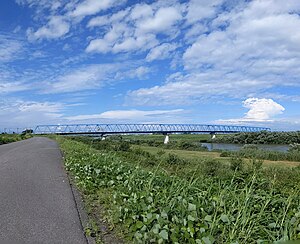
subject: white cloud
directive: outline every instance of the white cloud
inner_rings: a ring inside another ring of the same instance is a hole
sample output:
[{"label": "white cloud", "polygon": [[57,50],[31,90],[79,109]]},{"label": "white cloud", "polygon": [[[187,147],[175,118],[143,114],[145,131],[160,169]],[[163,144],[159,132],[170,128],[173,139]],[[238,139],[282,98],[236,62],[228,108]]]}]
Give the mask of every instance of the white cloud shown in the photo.
[{"label": "white cloud", "polygon": [[45,93],[61,93],[81,91],[91,89],[96,89],[103,86],[112,76],[115,71],[119,69],[118,65],[103,65],[91,65],[73,70],[68,71],[67,73],[52,79],[46,86]]},{"label": "white cloud", "polygon": [[65,20],[63,16],[51,16],[51,17],[48,23],[44,26],[40,28],[36,31],[34,31],[31,28],[27,30],[28,39],[31,41],[46,39],[54,39],[59,38],[63,36],[69,32],[70,28],[70,23]]},{"label": "white cloud", "polygon": [[53,123],[57,123],[58,120],[60,120],[63,114],[62,113],[65,109],[63,104],[59,103],[44,102],[26,101],[18,99],[14,99],[10,98],[11,99],[0,99],[0,118],[1,116],[0,124],[0,128],[6,127],[11,128],[12,126],[17,127],[30,127],[36,125],[40,123],[44,124]]},{"label": "white cloud", "polygon": [[131,69],[127,71],[121,71],[116,73],[115,78],[116,79],[118,80],[123,79],[130,78],[132,79],[137,78],[141,80],[149,78],[148,77],[148,75],[151,70],[149,67],[144,66],[140,66],[133,69]]},{"label": "white cloud", "polygon": [[211,18],[216,16],[217,12],[217,6],[221,4],[224,1],[222,0],[190,0],[188,4],[188,12],[186,18],[188,23],[193,23],[202,20],[206,18]]},{"label": "white cloud", "polygon": [[[184,9],[181,5],[166,1],[163,5],[162,2],[155,2],[152,4],[137,4],[132,7],[118,12],[112,15],[100,16],[94,18],[89,21],[88,27],[97,27],[101,28],[103,35],[100,37],[92,39],[86,49],[87,53],[102,53],[141,52],[146,51],[156,46],[161,42],[164,42],[162,36],[168,40],[175,38],[180,31],[179,24],[183,17],[183,13]],[[161,34],[160,38],[156,37]]]},{"label": "white cloud", "polygon": [[162,7],[164,8],[159,8],[152,18],[151,17],[144,19],[137,23],[137,26],[140,32],[161,32],[168,31],[173,28],[173,27],[176,23],[182,19],[182,15],[181,14],[180,9],[179,9],[175,7]]},{"label": "white cloud", "polygon": [[154,11],[151,5],[145,4],[138,4],[133,7],[133,8],[130,15],[131,19],[135,20],[147,18],[153,16]]},{"label": "white cloud", "polygon": [[[285,111],[284,107],[273,100],[272,99],[260,98],[249,98],[244,101],[243,102],[243,107],[244,107],[250,110],[245,114],[245,116],[244,117],[236,119],[235,119],[220,120],[216,122],[228,122],[237,124],[242,123],[258,123],[275,122],[274,117],[281,114]],[[277,120],[278,123],[281,120]]]},{"label": "white cloud", "polygon": [[138,110],[119,110],[107,111],[100,114],[84,115],[80,115],[69,117],[67,117],[67,119],[72,121],[76,121],[80,120],[81,121],[88,120],[101,119],[119,121],[126,121],[130,120],[135,121],[141,121],[145,122],[146,121],[155,120],[156,122],[167,119],[168,118],[173,118],[178,115],[182,114],[185,111],[182,109],[177,109],[173,110],[154,110],[150,111]]},{"label": "white cloud", "polygon": [[8,36],[0,34],[0,62],[8,62],[17,59],[24,50],[23,44],[22,42]]},{"label": "white cloud", "polygon": [[242,103],[244,107],[249,109],[249,110],[244,118],[244,119],[248,120],[259,121],[269,120],[275,116],[282,113],[285,109],[283,106],[275,102],[271,99],[261,98],[263,99],[253,98],[249,98]]},{"label": "white cloud", "polygon": [[[272,88],[285,86],[299,87],[300,59],[300,34],[296,31],[300,25],[300,18],[297,13],[300,9],[300,3],[290,0],[285,1],[267,0],[265,1],[251,1],[235,7],[218,15],[213,21],[206,24],[208,32],[203,34],[202,29],[196,40],[194,32],[190,33],[193,41],[184,53],[183,58],[184,69],[183,74],[175,79],[170,79],[161,85],[148,88],[142,88],[128,93],[130,101],[137,104],[152,105],[165,104],[187,104],[202,101],[230,98],[242,98],[252,94],[256,96],[266,92]],[[195,22],[192,17],[188,15],[190,22]],[[212,2],[212,7],[218,2]]]},{"label": "white cloud", "polygon": [[254,79],[252,80],[243,78],[240,74],[224,74],[221,72],[211,72],[208,71],[200,73],[195,73],[184,75],[180,73],[176,73],[167,78],[165,84],[148,88],[143,88],[128,92],[128,103],[143,105],[176,105],[187,104],[211,101],[215,101],[225,97],[234,98],[239,98],[247,96],[251,93],[254,93],[258,91],[263,91],[271,86],[267,81],[262,82]]},{"label": "white cloud", "polygon": [[29,86],[20,82],[4,82],[0,80],[0,94],[12,93],[27,90],[29,90]]},{"label": "white cloud", "polygon": [[14,70],[16,69],[11,69],[9,65],[7,64],[1,65],[1,60],[0,63],[0,95],[3,96],[8,94],[27,90],[32,89],[32,85],[31,87],[26,80],[26,77],[24,77],[20,78],[20,76],[17,71]]},{"label": "white cloud", "polygon": [[71,17],[84,17],[89,15],[93,15],[103,10],[106,10],[114,6],[124,3],[124,1],[112,0],[84,0],[84,1],[78,4],[75,8],[70,14]]},{"label": "white cloud", "polygon": [[37,7],[39,8],[38,12],[42,11],[44,9],[56,10],[60,7],[61,7],[63,2],[65,2],[65,0],[51,0],[53,1],[45,0],[16,0],[16,3],[20,5],[27,5],[30,7]]},{"label": "white cloud", "polygon": [[79,91],[89,90],[93,90],[101,88],[109,84],[124,80],[128,78],[131,79],[137,78],[140,79],[145,79],[150,71],[148,67],[143,66],[139,66],[128,62],[127,64],[117,63],[99,64],[95,64],[87,65],[80,67],[75,67],[68,70],[64,73],[58,76],[50,77],[49,80],[43,82],[42,91],[44,93],[71,93]]},{"label": "white cloud", "polygon": [[111,15],[104,15],[98,16],[93,18],[89,21],[87,26],[90,28],[98,27],[102,27],[110,24],[119,22],[121,21],[129,14],[130,10],[131,9],[127,8],[123,10],[121,10]]},{"label": "white cloud", "polygon": [[175,50],[176,50],[178,46],[176,44],[164,43],[151,49],[146,58],[147,61],[150,62],[154,60],[160,60],[164,59],[169,58],[171,57],[171,53]]}]

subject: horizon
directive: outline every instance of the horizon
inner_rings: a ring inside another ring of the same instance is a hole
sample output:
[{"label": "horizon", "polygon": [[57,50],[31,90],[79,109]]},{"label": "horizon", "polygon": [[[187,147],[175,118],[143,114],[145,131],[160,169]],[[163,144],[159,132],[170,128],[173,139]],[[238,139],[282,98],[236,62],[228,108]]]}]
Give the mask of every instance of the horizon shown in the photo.
[{"label": "horizon", "polygon": [[300,25],[300,2],[292,0],[283,1],[275,0],[255,1],[229,0],[193,0],[189,1],[175,0],[158,1],[74,0],[2,0],[0,7],[0,128],[31,128],[38,125],[51,124],[114,124],[126,123],[185,124],[210,124],[267,127],[274,131],[300,131],[300,35],[296,32]]}]

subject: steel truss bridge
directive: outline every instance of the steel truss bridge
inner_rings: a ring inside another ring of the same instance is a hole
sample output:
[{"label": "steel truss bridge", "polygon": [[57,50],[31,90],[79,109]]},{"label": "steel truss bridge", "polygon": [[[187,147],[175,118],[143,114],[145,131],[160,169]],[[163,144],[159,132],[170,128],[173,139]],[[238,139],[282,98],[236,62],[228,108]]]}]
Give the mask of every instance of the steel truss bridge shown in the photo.
[{"label": "steel truss bridge", "polygon": [[110,134],[145,134],[158,133],[168,135],[166,134],[179,133],[198,133],[219,134],[234,133],[245,132],[249,132],[270,131],[270,128],[260,127],[244,126],[222,125],[189,124],[68,124],[63,125],[38,125],[33,131],[34,134],[47,134],[70,135],[74,135],[79,134],[86,135],[90,134],[93,135],[98,134],[102,136]]}]

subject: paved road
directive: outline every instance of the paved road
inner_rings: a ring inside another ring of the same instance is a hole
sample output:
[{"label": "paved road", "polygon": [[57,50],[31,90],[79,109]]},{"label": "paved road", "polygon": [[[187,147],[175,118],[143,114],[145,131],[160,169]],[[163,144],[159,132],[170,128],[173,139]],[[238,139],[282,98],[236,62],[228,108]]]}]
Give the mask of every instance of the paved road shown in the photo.
[{"label": "paved road", "polygon": [[62,165],[62,158],[57,143],[51,140],[46,138],[31,138],[31,139],[15,143],[0,146],[0,243],[10,243],[14,244],[23,243],[66,243],[79,244],[87,243],[82,228],[71,189],[65,172]]}]

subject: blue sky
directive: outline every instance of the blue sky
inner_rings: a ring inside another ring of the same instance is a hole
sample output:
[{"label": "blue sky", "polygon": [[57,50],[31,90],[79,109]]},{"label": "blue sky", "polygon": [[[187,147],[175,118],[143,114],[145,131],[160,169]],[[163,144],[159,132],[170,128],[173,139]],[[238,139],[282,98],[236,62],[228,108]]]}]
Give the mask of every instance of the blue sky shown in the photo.
[{"label": "blue sky", "polygon": [[189,1],[165,0],[161,1],[99,0],[2,0],[0,4],[0,128],[33,126],[39,124],[90,123],[207,123],[263,125],[275,129],[300,130],[300,2],[296,0],[246,0],[193,0]]}]

